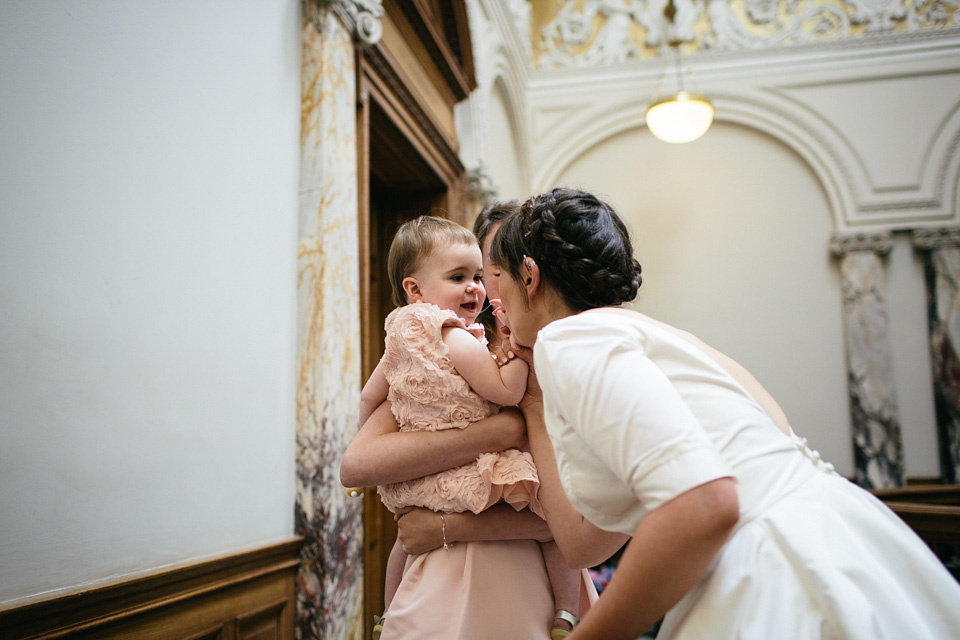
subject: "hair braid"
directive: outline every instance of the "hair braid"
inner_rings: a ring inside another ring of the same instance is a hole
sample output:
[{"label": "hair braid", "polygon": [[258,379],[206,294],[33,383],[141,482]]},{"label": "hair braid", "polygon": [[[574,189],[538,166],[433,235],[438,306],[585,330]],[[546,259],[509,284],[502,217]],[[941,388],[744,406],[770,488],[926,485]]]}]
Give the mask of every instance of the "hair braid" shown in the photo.
[{"label": "hair braid", "polygon": [[565,300],[570,307],[577,310],[620,304],[634,299],[642,282],[640,263],[634,258],[628,231],[622,220],[608,204],[588,193],[571,189],[555,189],[547,193],[532,197],[524,203],[517,218],[508,225],[515,232],[505,231],[498,251],[505,259],[500,263],[518,277],[521,255],[529,255],[538,263],[541,275]]}]

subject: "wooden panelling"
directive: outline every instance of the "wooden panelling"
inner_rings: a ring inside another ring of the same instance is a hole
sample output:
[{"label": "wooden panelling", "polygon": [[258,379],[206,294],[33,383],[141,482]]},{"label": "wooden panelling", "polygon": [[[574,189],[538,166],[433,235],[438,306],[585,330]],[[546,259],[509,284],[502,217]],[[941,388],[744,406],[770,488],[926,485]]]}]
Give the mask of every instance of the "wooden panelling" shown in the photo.
[{"label": "wooden panelling", "polygon": [[890,501],[885,503],[899,516],[922,538],[931,546],[941,543],[960,545],[960,506],[939,504],[930,504]]},{"label": "wooden panelling", "polygon": [[960,580],[960,485],[913,485],[895,489],[874,490],[872,491],[924,540],[953,574]]},{"label": "wooden panelling", "polygon": [[876,496],[885,501],[951,505],[960,507],[960,485],[923,484],[917,484],[893,489],[877,489],[872,491]]},{"label": "wooden panelling", "polygon": [[4,640],[60,638],[120,639],[135,638],[146,640],[290,640],[294,634],[295,583],[300,539],[296,538],[256,549],[149,573],[87,589],[79,589],[0,610],[0,635]]}]

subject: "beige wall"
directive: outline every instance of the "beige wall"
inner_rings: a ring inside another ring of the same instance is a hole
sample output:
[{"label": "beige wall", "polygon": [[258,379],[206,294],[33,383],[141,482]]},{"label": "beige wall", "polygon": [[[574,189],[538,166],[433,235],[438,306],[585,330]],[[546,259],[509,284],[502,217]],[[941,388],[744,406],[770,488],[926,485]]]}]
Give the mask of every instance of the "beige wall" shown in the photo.
[{"label": "beige wall", "polygon": [[[717,110],[715,123],[700,141],[674,147],[653,138],[645,128],[645,109],[661,74],[658,59],[621,57],[631,36],[591,57],[559,44],[548,66],[522,39],[547,20],[534,4],[533,25],[521,5],[472,0],[477,20],[478,92],[496,102],[495,80],[507,79],[515,100],[498,102],[507,115],[487,118],[488,129],[508,121],[516,131],[478,129],[474,134],[485,142],[478,159],[493,172],[519,165],[529,176],[525,191],[530,194],[559,185],[582,187],[606,196],[632,222],[646,279],[637,304],[642,310],[692,331],[744,363],[781,401],[795,428],[846,475],[854,474],[852,436],[839,266],[830,253],[831,235],[893,231],[893,250],[883,259],[892,371],[903,436],[907,477],[939,476],[923,268],[910,236],[912,230],[956,226],[960,207],[960,156],[952,152],[960,129],[957,30],[913,25],[916,34],[890,30],[861,38],[862,33],[836,33],[821,41],[787,47],[775,37],[729,37],[687,59]],[[740,27],[712,14],[718,34],[729,36]],[[522,143],[511,148],[509,136]]]},{"label": "beige wall", "polygon": [[830,215],[820,186],[802,160],[776,140],[742,127],[717,123],[706,137],[687,145],[669,145],[653,138],[646,129],[632,129],[606,140],[586,151],[564,171],[558,184],[580,187],[606,196],[630,223],[645,278],[636,308],[693,333],[743,363],[779,400],[797,432],[809,438],[845,475],[853,472],[844,360],[842,316],[837,269],[829,257]]}]

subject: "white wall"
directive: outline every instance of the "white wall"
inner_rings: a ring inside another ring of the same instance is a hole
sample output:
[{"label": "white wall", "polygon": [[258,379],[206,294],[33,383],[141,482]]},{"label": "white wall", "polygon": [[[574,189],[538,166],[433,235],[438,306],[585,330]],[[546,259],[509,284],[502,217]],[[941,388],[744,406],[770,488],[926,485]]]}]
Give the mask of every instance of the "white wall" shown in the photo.
[{"label": "white wall", "polygon": [[39,0],[0,3],[0,468],[0,602],[283,538],[293,533],[297,166],[299,141],[299,2]]},{"label": "white wall", "polygon": [[498,79],[495,83],[488,102],[483,129],[486,133],[486,147],[492,151],[488,169],[489,175],[498,189],[498,200],[524,199],[530,195],[525,183],[518,143],[521,139],[515,123],[517,108],[511,104],[504,80]]}]

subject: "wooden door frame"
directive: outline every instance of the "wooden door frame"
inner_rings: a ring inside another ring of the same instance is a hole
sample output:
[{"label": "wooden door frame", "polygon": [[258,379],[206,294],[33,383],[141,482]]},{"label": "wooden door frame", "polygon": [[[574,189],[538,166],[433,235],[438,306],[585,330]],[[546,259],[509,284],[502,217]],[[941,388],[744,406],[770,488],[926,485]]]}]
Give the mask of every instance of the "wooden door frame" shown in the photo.
[{"label": "wooden door frame", "polygon": [[[372,338],[370,310],[375,292],[371,291],[371,154],[371,111],[375,108],[380,110],[442,183],[444,192],[437,214],[444,215],[464,224],[466,215],[466,183],[465,170],[457,152],[397,75],[387,52],[375,47],[357,54],[357,122],[359,267],[360,280],[359,287],[361,318],[361,370],[364,383],[376,366],[384,345]],[[391,515],[382,505],[375,488],[365,488],[364,497],[364,638],[370,638],[374,615],[382,614],[383,574],[396,529]]]}]

